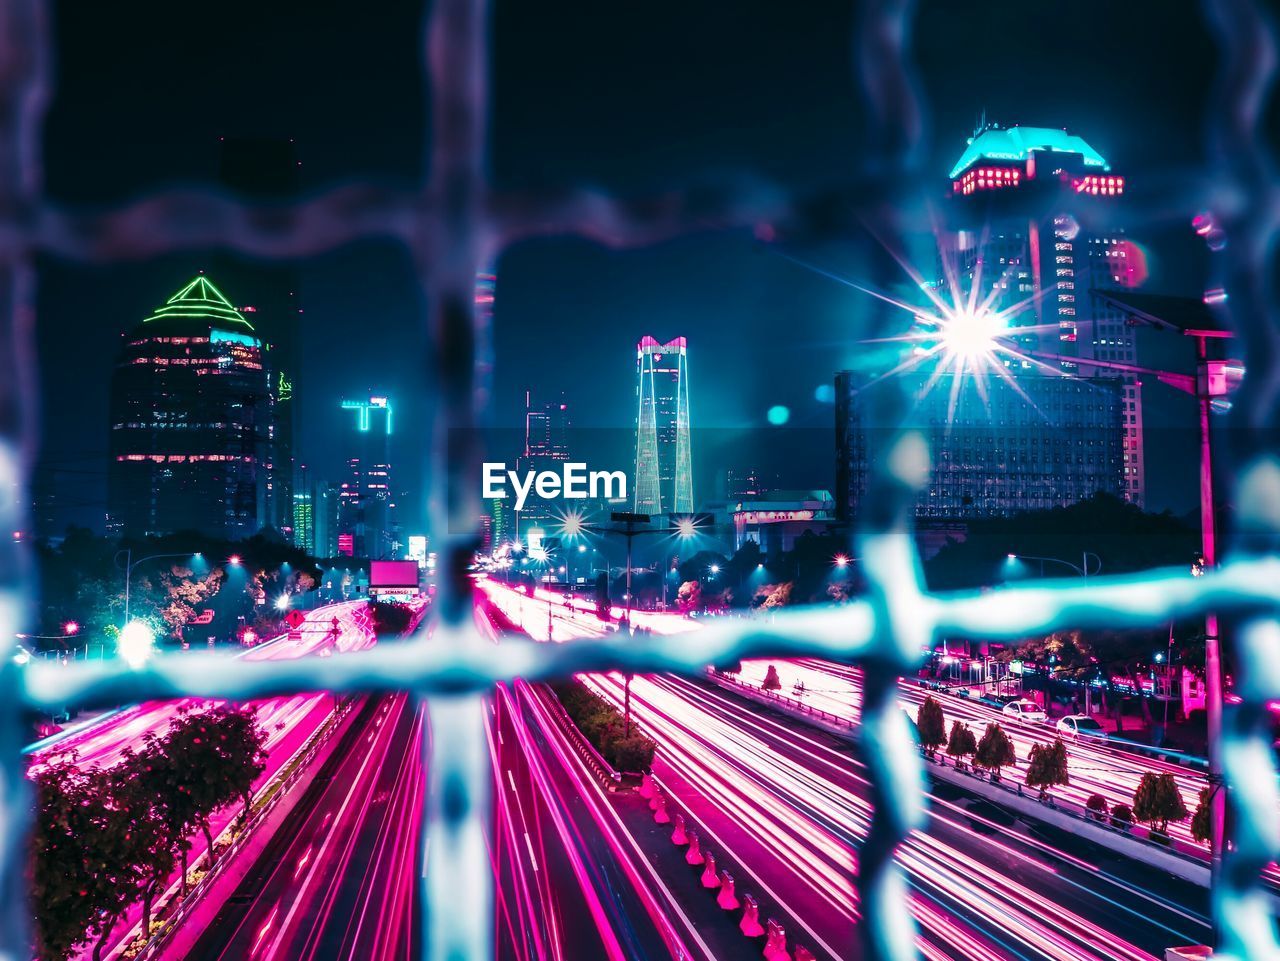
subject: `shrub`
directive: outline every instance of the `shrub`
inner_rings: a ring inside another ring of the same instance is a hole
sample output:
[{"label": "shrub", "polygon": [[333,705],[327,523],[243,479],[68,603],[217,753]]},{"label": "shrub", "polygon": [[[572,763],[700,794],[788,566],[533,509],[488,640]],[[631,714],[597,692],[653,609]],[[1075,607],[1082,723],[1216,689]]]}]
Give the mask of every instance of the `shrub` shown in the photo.
[{"label": "shrub", "polygon": [[1042,798],[1048,795],[1049,790],[1052,786],[1070,784],[1065,743],[1058,736],[1051,745],[1034,744],[1031,748],[1025,782],[1028,786],[1040,788]]},{"label": "shrub", "polygon": [[975,754],[977,747],[976,739],[971,729],[959,721],[954,721],[950,733],[946,749],[947,753],[955,758],[958,766],[963,763],[963,758]]},{"label": "shrub", "polygon": [[1133,820],[1133,812],[1129,805],[1121,803],[1112,807],[1110,812],[1111,824],[1113,827],[1126,830],[1132,826]]},{"label": "shrub", "polygon": [[1146,772],[1143,776],[1134,794],[1133,811],[1136,818],[1150,826],[1152,834],[1167,838],[1168,822],[1184,820],[1190,813],[1184,803],[1173,775],[1169,773]]},{"label": "shrub", "polygon": [[631,773],[643,773],[651,768],[656,747],[655,742],[633,728],[627,735],[625,720],[621,712],[575,679],[550,683],[550,688],[560,701],[570,719],[601,757],[617,771]]},{"label": "shrub", "polygon": [[1001,726],[994,721],[987,725],[982,738],[978,743],[975,754],[975,765],[991,770],[993,780],[999,781],[1001,768],[1015,763],[1016,757],[1013,745]]},{"label": "shrub", "polygon": [[1098,820],[1102,820],[1108,815],[1108,805],[1106,800],[1101,794],[1095,793],[1090,795],[1086,802],[1086,808],[1090,816]]},{"label": "shrub", "polygon": [[628,773],[645,773],[651,769],[656,748],[655,742],[642,734],[634,733],[629,737],[621,737],[609,743],[609,754],[605,757],[617,771]]}]

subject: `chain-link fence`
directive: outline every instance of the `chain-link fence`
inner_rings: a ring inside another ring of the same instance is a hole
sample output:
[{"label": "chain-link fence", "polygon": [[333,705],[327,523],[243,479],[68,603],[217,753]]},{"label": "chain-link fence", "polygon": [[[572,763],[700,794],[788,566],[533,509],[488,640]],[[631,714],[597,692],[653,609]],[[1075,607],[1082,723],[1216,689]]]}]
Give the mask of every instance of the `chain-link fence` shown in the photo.
[{"label": "chain-link fence", "polygon": [[[19,665],[13,657],[30,590],[23,544],[0,539],[0,961],[26,959],[28,914],[23,894],[28,798],[21,758],[24,710],[182,696],[248,699],[297,690],[406,690],[427,699],[432,729],[423,835],[430,838],[423,888],[426,953],[434,959],[480,959],[492,955],[492,874],[483,839],[490,779],[484,740],[484,694],[497,680],[548,678],[585,670],[700,672],[706,664],[758,656],[816,655],[863,666],[861,733],[869,765],[875,815],[858,859],[864,958],[914,958],[915,929],[892,853],[922,811],[922,770],[897,697],[897,682],[936,635],[964,634],[1007,640],[1070,626],[1150,626],[1215,611],[1231,619],[1239,696],[1217,745],[1232,801],[1233,843],[1215,883],[1214,906],[1221,956],[1241,961],[1280,957],[1269,900],[1260,888],[1259,872],[1280,853],[1280,800],[1266,721],[1266,702],[1280,697],[1280,555],[1280,466],[1274,460],[1280,346],[1267,274],[1280,213],[1280,191],[1259,130],[1275,57],[1275,32],[1261,4],[1245,0],[1203,0],[1203,13],[1218,43],[1222,68],[1206,122],[1213,168],[1187,187],[1187,215],[1207,210],[1227,244],[1215,257],[1228,298],[1218,305],[1245,346],[1250,375],[1234,408],[1236,530],[1227,563],[1201,579],[1169,574],[1090,580],[1087,586],[1013,588],[975,597],[925,593],[909,528],[912,502],[929,469],[922,436],[905,429],[881,442],[857,537],[869,588],[865,597],[839,609],[789,611],[768,624],[731,622],[632,648],[613,638],[544,646],[513,640],[492,647],[473,629],[468,562],[476,485],[448,480],[478,476],[479,450],[445,453],[445,430],[475,427],[486,390],[488,314],[475,306],[476,276],[490,273],[503,246],[536,235],[577,234],[614,247],[646,245],[691,231],[779,222],[805,210],[810,199],[764,185],[695,191],[637,203],[590,191],[516,196],[494,190],[486,176],[489,5],[481,0],[436,0],[425,20],[423,43],[430,97],[429,171],[421,191],[397,192],[366,185],[348,185],[285,211],[262,212],[208,192],[154,194],[122,209],[85,213],[53,206],[41,194],[40,124],[50,95],[48,9],[41,0],[5,0],[0,10],[0,515],[4,532],[26,529],[26,484],[36,436],[33,260],[40,251],[93,263],[214,245],[269,258],[302,258],[366,237],[395,238],[413,252],[428,307],[433,418],[430,528],[442,544],[443,577],[431,637],[324,660],[234,662],[203,652],[156,660],[136,671],[117,661]],[[909,57],[914,5],[907,0],[868,0],[859,6],[852,43],[854,74],[870,123],[848,199],[884,246],[926,222],[917,164],[928,125]],[[893,265],[873,257],[866,279],[881,283]]]}]

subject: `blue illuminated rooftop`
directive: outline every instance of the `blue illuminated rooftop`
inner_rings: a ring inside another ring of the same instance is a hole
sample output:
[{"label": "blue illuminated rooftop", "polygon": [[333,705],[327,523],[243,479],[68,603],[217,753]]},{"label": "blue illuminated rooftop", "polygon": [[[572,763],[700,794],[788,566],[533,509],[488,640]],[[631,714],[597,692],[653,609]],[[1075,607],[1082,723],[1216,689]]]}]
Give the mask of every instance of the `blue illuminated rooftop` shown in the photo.
[{"label": "blue illuminated rooftop", "polygon": [[953,179],[975,163],[981,161],[1025,161],[1031,152],[1038,151],[1081,154],[1085,165],[1105,171],[1111,169],[1106,160],[1082,138],[1057,128],[1012,126],[1008,128],[989,127],[970,139],[965,150],[948,175]]}]

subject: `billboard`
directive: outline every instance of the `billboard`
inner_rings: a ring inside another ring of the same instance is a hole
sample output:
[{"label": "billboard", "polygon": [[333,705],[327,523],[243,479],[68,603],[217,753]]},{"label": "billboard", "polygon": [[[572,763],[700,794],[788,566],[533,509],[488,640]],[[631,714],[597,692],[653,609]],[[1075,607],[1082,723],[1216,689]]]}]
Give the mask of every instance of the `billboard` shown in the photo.
[{"label": "billboard", "polygon": [[371,593],[380,590],[417,589],[419,585],[419,568],[416,560],[375,561],[370,564],[369,587]]}]

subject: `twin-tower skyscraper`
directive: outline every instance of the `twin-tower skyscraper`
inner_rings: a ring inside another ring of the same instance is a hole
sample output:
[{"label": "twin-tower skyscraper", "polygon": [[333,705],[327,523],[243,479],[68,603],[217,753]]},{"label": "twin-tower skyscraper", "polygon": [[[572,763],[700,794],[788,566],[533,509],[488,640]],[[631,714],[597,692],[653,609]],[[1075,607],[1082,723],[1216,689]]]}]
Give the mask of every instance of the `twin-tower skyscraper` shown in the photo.
[{"label": "twin-tower skyscraper", "polygon": [[689,381],[686,337],[678,337],[664,344],[647,335],[637,344],[637,422],[634,485],[634,511],[653,515],[691,514],[694,510],[690,426]]}]

